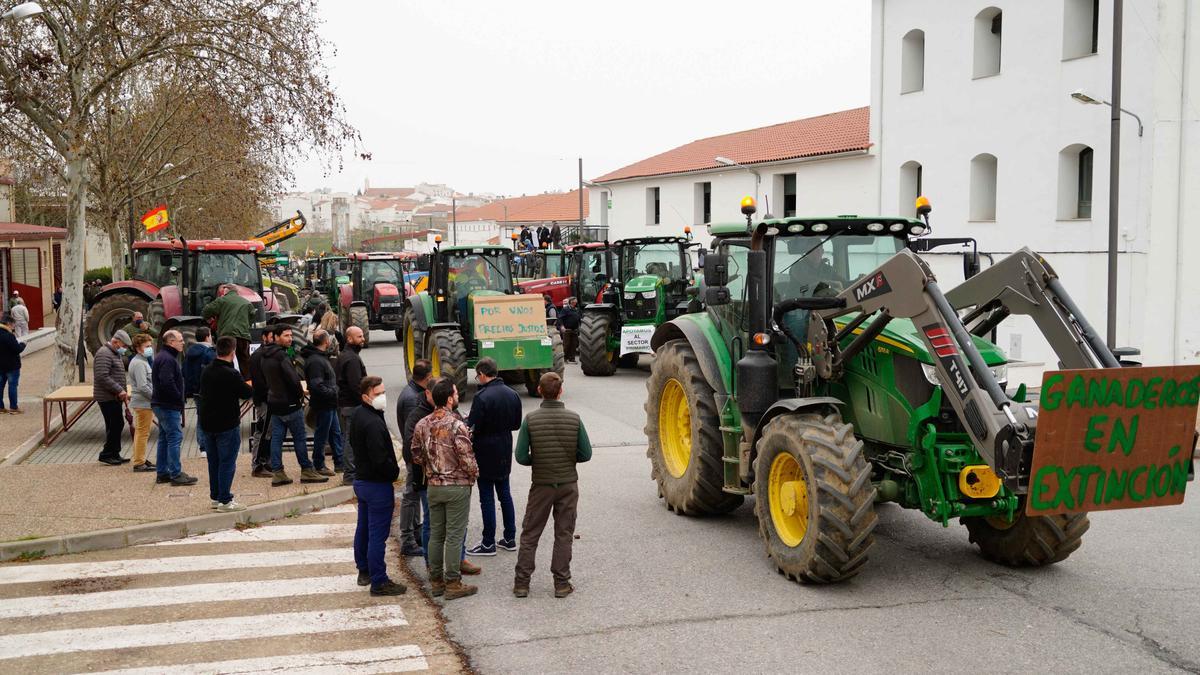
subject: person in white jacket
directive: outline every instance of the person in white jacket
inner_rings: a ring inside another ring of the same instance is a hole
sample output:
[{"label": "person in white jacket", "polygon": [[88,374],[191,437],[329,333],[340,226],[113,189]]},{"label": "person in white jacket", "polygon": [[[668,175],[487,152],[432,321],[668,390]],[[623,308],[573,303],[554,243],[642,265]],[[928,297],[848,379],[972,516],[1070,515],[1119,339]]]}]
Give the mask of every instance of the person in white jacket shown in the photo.
[{"label": "person in white jacket", "polygon": [[29,332],[29,311],[24,302],[23,298],[16,296],[13,301],[13,306],[10,311],[15,321],[14,333],[16,337],[21,338],[27,336]]},{"label": "person in white jacket", "polygon": [[131,393],[129,405],[134,415],[134,437],[132,463],[132,470],[136,472],[145,472],[156,471],[156,466],[146,459],[148,437],[154,418],[151,404],[153,393],[151,373],[154,354],[152,337],[147,333],[140,333],[133,340],[133,355],[128,369]]}]

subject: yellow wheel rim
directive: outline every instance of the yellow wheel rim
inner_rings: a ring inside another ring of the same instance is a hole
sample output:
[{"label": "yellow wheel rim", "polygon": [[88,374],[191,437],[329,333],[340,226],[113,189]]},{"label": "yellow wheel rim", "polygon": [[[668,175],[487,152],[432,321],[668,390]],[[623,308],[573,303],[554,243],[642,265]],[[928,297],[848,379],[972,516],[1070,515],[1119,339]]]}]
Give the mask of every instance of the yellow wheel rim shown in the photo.
[{"label": "yellow wheel rim", "polygon": [[407,360],[407,364],[410,370],[415,366],[415,342],[412,328],[410,327],[405,333],[405,351]]},{"label": "yellow wheel rim", "polygon": [[777,534],[783,543],[790,547],[797,547],[805,536],[808,525],[808,498],[806,481],[800,464],[794,456],[786,452],[781,452],[772,462],[768,479],[768,498],[772,521]]},{"label": "yellow wheel rim", "polygon": [[997,530],[1003,531],[1009,529],[1015,525],[1017,519],[1010,520],[1004,516],[990,516],[985,519],[988,525]]},{"label": "yellow wheel rim", "polygon": [[660,400],[658,420],[659,426],[659,439],[661,450],[667,471],[675,478],[682,478],[688,467],[691,455],[691,422],[687,399],[682,384],[673,378],[666,382]]},{"label": "yellow wheel rim", "polygon": [[440,355],[435,343],[431,343],[431,347],[429,357],[431,368],[431,374],[436,377],[441,377]]}]

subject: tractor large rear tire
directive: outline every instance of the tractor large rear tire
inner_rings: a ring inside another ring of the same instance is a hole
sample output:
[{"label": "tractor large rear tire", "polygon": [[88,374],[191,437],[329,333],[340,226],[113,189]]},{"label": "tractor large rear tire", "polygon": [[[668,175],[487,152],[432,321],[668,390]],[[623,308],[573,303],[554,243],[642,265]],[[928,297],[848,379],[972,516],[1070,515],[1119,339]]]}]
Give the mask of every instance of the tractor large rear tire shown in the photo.
[{"label": "tractor large rear tire", "polygon": [[713,391],[702,375],[694,350],[685,340],[672,340],[660,349],[647,382],[648,396],[645,406],[647,421],[644,429],[648,440],[647,454],[652,466],[651,477],[657,481],[659,493],[670,510],[686,515],[725,513],[737,508],[743,501],[743,496],[723,491],[723,443]]},{"label": "tractor large rear tire", "polygon": [[461,333],[453,329],[438,329],[432,331],[429,335],[428,345],[425,351],[431,362],[433,375],[439,377],[449,377],[458,389],[460,397],[465,399],[467,395],[467,350]]},{"label": "tractor large rear tire", "polygon": [[552,341],[553,356],[552,367],[548,369],[531,369],[524,371],[524,380],[527,392],[530,396],[539,397],[538,385],[543,374],[552,371],[562,378],[565,371],[565,355],[561,337],[555,330],[549,334]]},{"label": "tractor large rear tire", "polygon": [[873,530],[878,521],[874,508],[875,489],[871,481],[871,468],[863,453],[863,442],[854,436],[852,425],[843,423],[840,415],[807,413],[778,416],[767,424],[759,441],[755,472],[756,515],[768,555],[782,574],[797,581],[812,583],[839,582],[856,575],[866,561],[873,542]]},{"label": "tractor large rear tire", "polygon": [[1080,547],[1084,533],[1090,528],[1090,522],[1086,513],[1075,513],[1044,516],[1028,516],[1022,510],[1011,524],[992,518],[973,517],[962,519],[962,523],[967,527],[970,541],[978,546],[983,557],[993,562],[1012,567],[1049,565],[1063,560]]},{"label": "tractor large rear tire", "polygon": [[111,339],[116,330],[120,329],[129,322],[135,312],[142,312],[144,317],[149,303],[144,297],[130,293],[115,293],[96,302],[89,311],[85,331],[85,339],[89,353],[93,353]]},{"label": "tractor large rear tire", "polygon": [[364,335],[364,348],[369,346],[370,338],[369,314],[367,308],[363,306],[351,306],[348,313],[349,319],[348,327],[353,325],[361,328]]},{"label": "tractor large rear tire", "polygon": [[593,312],[584,314],[578,332],[578,352],[582,372],[589,376],[611,376],[616,372],[619,359],[618,352],[609,349],[608,342],[615,323],[614,318],[611,314]]},{"label": "tractor large rear tire", "polygon": [[406,378],[412,380],[412,370],[417,359],[424,358],[425,333],[417,327],[414,308],[410,305],[404,312],[400,341],[403,347],[403,356]]}]

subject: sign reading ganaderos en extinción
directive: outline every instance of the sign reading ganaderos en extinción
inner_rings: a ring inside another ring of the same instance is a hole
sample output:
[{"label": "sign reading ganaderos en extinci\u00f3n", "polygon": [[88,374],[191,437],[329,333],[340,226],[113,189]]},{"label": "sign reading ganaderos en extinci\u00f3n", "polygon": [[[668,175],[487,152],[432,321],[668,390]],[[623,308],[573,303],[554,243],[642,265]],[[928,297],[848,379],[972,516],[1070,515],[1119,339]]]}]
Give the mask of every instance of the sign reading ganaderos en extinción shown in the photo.
[{"label": "sign reading ganaderos en extinci\u00f3n", "polygon": [[526,339],[547,337],[546,312],[542,296],[531,294],[518,294],[514,295],[477,296],[473,298],[474,311],[473,324],[475,338],[480,340]]},{"label": "sign reading ganaderos en extinci\u00f3n", "polygon": [[1026,513],[1037,515],[1182,504],[1194,447],[1200,386],[1200,366],[1175,366],[1051,371],[1044,374]]}]

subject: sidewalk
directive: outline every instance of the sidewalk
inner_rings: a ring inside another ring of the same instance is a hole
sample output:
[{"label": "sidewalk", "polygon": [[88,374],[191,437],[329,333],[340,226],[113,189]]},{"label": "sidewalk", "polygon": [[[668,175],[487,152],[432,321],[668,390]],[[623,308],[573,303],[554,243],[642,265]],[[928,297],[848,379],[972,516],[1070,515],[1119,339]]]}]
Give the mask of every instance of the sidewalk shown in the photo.
[{"label": "sidewalk", "polygon": [[[24,411],[23,415],[6,415],[0,416],[0,461],[18,449],[29,439],[36,434],[40,437],[42,430],[42,398],[48,388],[54,350],[51,346],[22,359],[21,378],[18,391],[20,407]],[[5,405],[7,406],[7,394],[5,394]]]}]

